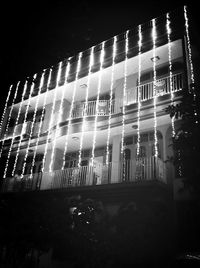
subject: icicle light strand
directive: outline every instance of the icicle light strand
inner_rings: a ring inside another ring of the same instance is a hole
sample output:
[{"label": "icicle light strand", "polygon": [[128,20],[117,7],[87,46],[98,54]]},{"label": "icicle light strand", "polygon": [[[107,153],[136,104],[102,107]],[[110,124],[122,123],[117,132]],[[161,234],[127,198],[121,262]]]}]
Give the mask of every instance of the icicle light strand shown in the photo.
[{"label": "icicle light strand", "polygon": [[[27,146],[23,164],[21,177],[23,177],[25,170],[26,165],[27,163],[27,159],[29,151],[31,141],[33,133],[34,125],[35,125],[36,117],[39,101],[40,96],[42,87],[41,85],[43,85],[44,81],[44,71],[43,71],[40,81],[38,93],[36,102],[34,110],[33,121],[31,123],[30,133],[28,141],[28,145]],[[32,176],[32,172],[30,175]]]},{"label": "icicle light strand", "polygon": [[[194,71],[193,67],[192,54],[190,38],[189,33],[189,24],[187,12],[187,8],[188,7],[184,6],[184,11],[185,25],[186,35],[187,45],[188,53],[190,68],[190,78],[192,85],[191,89],[189,90],[192,90],[193,98],[194,103],[196,104],[196,95],[194,85],[195,81],[194,76]],[[195,119],[195,123],[198,123],[198,116],[196,108],[194,108],[194,116],[196,117]]]},{"label": "icicle light strand", "polygon": [[[52,140],[52,134],[53,130],[52,129],[54,121],[55,106],[57,97],[57,92],[58,84],[60,80],[61,70],[61,66],[62,62],[60,62],[59,65],[56,81],[56,88],[54,89],[53,96],[53,102],[51,111],[50,120],[48,125],[48,129],[47,132],[48,132],[47,136],[47,140],[45,145],[45,149],[43,158],[42,167],[42,172],[44,172],[44,168],[46,160],[46,156],[47,154],[48,148],[50,137],[50,135]],[[51,159],[53,158],[54,149],[53,151],[52,149],[51,155]],[[50,85],[51,78],[49,81],[49,83]],[[49,162],[51,163],[53,161]],[[49,88],[49,84],[48,86]],[[50,169],[50,166],[49,167]]]},{"label": "icicle light strand", "polygon": [[112,114],[113,97],[112,95],[113,95],[114,76],[115,59],[116,55],[116,46],[117,38],[116,36],[114,37],[113,48],[112,62],[111,79],[110,92],[109,109],[108,127],[107,143],[106,148],[106,164],[108,167],[109,161],[109,156],[110,152],[109,151],[110,135],[111,120]]},{"label": "icicle light strand", "polygon": [[[174,103],[174,93],[172,77],[172,52],[171,39],[171,35],[170,18],[169,13],[167,13],[166,16],[166,26],[167,30],[168,46],[168,54],[169,70],[170,87],[171,101],[171,105],[175,104]],[[172,137],[176,136],[175,135],[175,128],[174,121],[175,117],[174,115],[171,119],[172,131]]]},{"label": "icicle light strand", "polygon": [[9,127],[10,121],[12,116],[12,112],[14,108],[14,105],[17,95],[20,82],[20,80],[17,84],[15,91],[14,97],[12,103],[11,108],[9,112],[8,118],[5,130],[4,135],[2,142],[0,154],[0,159],[2,154],[4,144],[6,139],[7,139],[7,135]]},{"label": "icicle light strand", "polygon": [[101,87],[102,79],[102,74],[104,58],[105,51],[105,40],[102,44],[102,47],[100,57],[100,67],[99,74],[97,95],[96,104],[95,115],[94,130],[93,141],[92,150],[91,165],[93,168],[94,163],[95,153],[96,142],[97,130],[97,124],[99,105],[99,99]]},{"label": "icicle light strand", "polygon": [[122,112],[122,129],[121,146],[121,157],[123,161],[123,170],[122,179],[124,182],[125,178],[125,167],[126,169],[125,162],[125,147],[124,143],[125,131],[125,100],[126,96],[127,80],[127,67],[128,55],[129,45],[128,41],[129,30],[127,30],[125,36],[125,54],[124,71],[124,78],[123,91],[123,95]]},{"label": "icicle light strand", "polygon": [[21,100],[17,116],[15,123],[13,134],[11,142],[8,153],[6,164],[4,172],[3,178],[6,178],[8,166],[11,153],[11,152],[13,145],[15,137],[16,131],[17,128],[20,115],[21,114],[22,104],[24,100],[24,98],[27,88],[28,81],[26,81],[24,87]]},{"label": "icicle light strand", "polygon": [[0,125],[0,133],[1,135],[2,126],[4,119],[8,104],[8,103],[10,96],[13,86],[12,84],[9,89],[8,94],[6,100],[5,107],[4,105],[4,110],[2,114]]},{"label": "icicle light strand", "polygon": [[142,40],[141,25],[139,25],[138,28],[139,39],[138,44],[138,50],[139,48],[138,55],[138,88],[138,103],[137,120],[137,127],[138,125],[137,132],[137,157],[139,157],[140,153],[140,119],[141,101],[141,87],[140,89],[141,81],[141,54]]},{"label": "icicle light strand", "polygon": [[91,48],[90,56],[89,69],[88,73],[88,77],[86,85],[87,85],[86,90],[85,103],[83,112],[83,116],[82,129],[80,141],[79,154],[79,158],[78,165],[79,169],[81,166],[82,156],[83,140],[85,128],[87,112],[88,108],[88,98],[90,86],[91,70],[94,63],[94,47]]},{"label": "icicle light strand", "polygon": [[[20,139],[18,144],[17,151],[15,158],[14,166],[13,167],[12,176],[14,176],[16,167],[17,165],[18,158],[22,140],[23,138],[23,132],[25,128],[26,130],[27,126],[27,117],[29,109],[31,97],[34,87],[34,82],[32,82],[31,88],[29,93],[28,100],[28,101],[25,112],[24,119],[22,126],[21,134],[20,135]],[[35,81],[36,75],[36,74],[33,77]]]},{"label": "icicle light strand", "polygon": [[76,70],[76,74],[74,84],[73,93],[70,109],[68,121],[67,132],[65,140],[65,143],[63,156],[63,160],[62,171],[65,167],[66,161],[65,156],[68,149],[68,142],[69,136],[71,125],[72,115],[74,107],[74,103],[75,99],[77,85],[78,77],[80,70],[81,64],[82,52],[80,52],[78,58],[77,66]]},{"label": "icicle light strand", "polygon": [[158,157],[158,148],[157,131],[157,122],[156,105],[157,100],[156,85],[156,51],[156,37],[157,39],[156,32],[156,22],[154,18],[152,21],[152,26],[153,26],[152,30],[153,48],[153,86],[154,104],[154,156],[157,157]]},{"label": "icicle light strand", "polygon": [[[52,69],[50,69],[48,77],[47,85],[47,89],[45,93],[43,104],[42,112],[39,124],[39,127],[37,137],[36,144],[35,146],[33,158],[31,168],[31,172],[30,170],[31,177],[32,177],[34,165],[35,165],[35,161],[38,147],[39,143],[40,136],[42,129],[43,122],[45,111],[45,109],[47,98],[49,88],[50,80],[51,82]],[[42,77],[41,85],[40,83],[40,85],[41,90],[44,84],[44,82],[45,70]]]},{"label": "icicle light strand", "polygon": [[[55,148],[58,135],[59,125],[61,121],[62,115],[62,109],[64,94],[64,90],[63,90],[60,103],[59,110],[58,119],[56,121],[56,128],[54,132],[55,134],[53,141],[51,154],[51,158],[49,167],[49,171],[52,172],[52,168],[54,160]],[[52,113],[53,111],[52,118],[52,122],[53,120],[53,119],[55,111],[55,107],[57,95],[56,96],[57,89],[59,86],[59,82],[61,78],[62,62],[60,62],[59,65],[57,77],[56,86],[55,93],[53,106]]]}]

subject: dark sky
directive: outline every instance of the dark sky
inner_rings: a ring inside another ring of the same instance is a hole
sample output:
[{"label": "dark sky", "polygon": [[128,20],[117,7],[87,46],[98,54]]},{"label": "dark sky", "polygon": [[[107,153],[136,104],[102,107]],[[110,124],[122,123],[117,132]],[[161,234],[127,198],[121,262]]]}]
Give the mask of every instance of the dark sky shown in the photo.
[{"label": "dark sky", "polygon": [[[5,100],[9,85],[25,78],[43,69],[55,64],[66,57],[71,56],[115,35],[125,31],[175,8],[187,4],[192,16],[193,22],[197,25],[199,21],[199,9],[196,3],[191,4],[190,1],[149,1],[146,3],[140,0],[120,1],[91,1],[87,0],[77,1],[61,1],[57,0],[51,1],[30,1],[23,3],[7,1],[0,13],[4,14],[1,18],[1,52],[0,57],[1,79],[1,97]],[[4,101],[0,101],[2,106]]]}]

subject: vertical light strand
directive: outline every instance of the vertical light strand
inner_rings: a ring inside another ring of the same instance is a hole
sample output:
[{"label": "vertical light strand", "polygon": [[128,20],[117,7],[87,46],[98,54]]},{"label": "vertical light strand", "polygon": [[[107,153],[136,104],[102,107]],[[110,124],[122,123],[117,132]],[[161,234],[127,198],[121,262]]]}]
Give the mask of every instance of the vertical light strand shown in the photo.
[{"label": "vertical light strand", "polygon": [[8,131],[11,118],[13,109],[14,109],[14,106],[17,95],[20,82],[20,80],[17,84],[15,91],[15,92],[12,102],[8,117],[7,123],[6,126],[5,131],[2,142],[0,153],[0,159],[2,154],[4,144],[7,137],[7,135]]},{"label": "vertical light strand", "polygon": [[[184,6],[184,10],[185,26],[186,35],[187,45],[188,53],[190,69],[190,79],[192,84],[190,89],[188,90],[192,90],[193,98],[194,103],[196,103],[196,96],[194,84],[195,82],[194,75],[194,71],[192,58],[192,54],[190,38],[189,33],[189,24],[187,12],[187,8],[188,7]],[[196,117],[195,122],[196,123],[198,123],[198,116],[196,108],[194,108],[194,116]]]},{"label": "vertical light strand", "polygon": [[[62,91],[61,100],[60,102],[58,118],[57,120],[55,132],[55,136],[53,140],[52,150],[51,154],[51,158],[49,167],[49,171],[52,172],[52,168],[54,160],[55,148],[57,140],[60,134],[60,129],[59,124],[61,123],[62,119],[63,111],[63,107],[64,95],[65,91],[63,89]],[[62,63],[59,64],[59,69],[57,79],[57,83],[56,87],[58,87],[59,79],[60,81],[61,71],[61,65]],[[67,74],[68,76],[70,64],[68,60],[67,69]]]},{"label": "vertical light strand", "polygon": [[33,133],[34,126],[35,124],[36,116],[38,108],[39,100],[41,92],[42,86],[40,85],[43,85],[44,81],[44,70],[43,72],[40,80],[38,94],[37,93],[37,98],[34,110],[33,121],[31,122],[31,126],[29,138],[27,148],[26,146],[26,151],[23,164],[22,170],[21,177],[23,177],[25,170],[25,169],[27,162],[26,163],[27,159],[29,150],[32,137]]},{"label": "vertical light strand", "polygon": [[10,98],[11,90],[12,92],[13,85],[11,85],[9,89],[5,104],[1,119],[0,126],[0,134],[1,136],[2,125],[4,121],[5,114],[8,106],[8,102]]},{"label": "vertical light strand", "polygon": [[23,91],[20,104],[17,116],[15,123],[15,124],[14,128],[11,142],[8,153],[6,164],[4,172],[3,178],[6,178],[8,166],[11,153],[11,152],[13,145],[15,137],[16,130],[18,125],[19,118],[21,113],[22,103],[23,103],[25,94],[27,89],[28,82],[27,79],[24,85]]},{"label": "vertical light strand", "polygon": [[94,164],[94,160],[95,154],[94,155],[96,144],[97,127],[98,112],[99,108],[99,99],[101,87],[102,79],[102,74],[104,58],[105,51],[105,41],[103,41],[101,50],[100,59],[100,66],[98,82],[97,93],[96,105],[95,110],[95,114],[94,131],[93,140],[92,151],[91,162],[91,166],[95,165]]},{"label": "vertical light strand", "polygon": [[73,94],[71,103],[69,115],[68,120],[67,132],[66,135],[64,149],[63,155],[63,159],[62,170],[64,169],[66,161],[65,159],[65,155],[67,151],[68,147],[68,142],[69,136],[71,125],[72,116],[74,105],[75,98],[77,85],[78,77],[80,70],[81,64],[82,52],[80,52],[78,58],[78,60],[76,70],[76,74],[74,84],[73,90]]},{"label": "vertical light strand", "polygon": [[[26,128],[27,121],[27,117],[29,109],[31,97],[34,87],[34,82],[32,82],[31,88],[29,93],[28,102],[27,106],[26,107],[24,118],[22,126],[21,134],[20,135],[20,139],[18,144],[17,151],[15,158],[14,166],[13,167],[12,176],[14,176],[17,163],[19,155],[20,148],[23,137],[23,132],[25,127]],[[33,77],[34,81],[36,77],[36,73]]]},{"label": "vertical light strand", "polygon": [[108,167],[109,161],[109,157],[110,153],[109,149],[110,137],[111,119],[112,113],[113,95],[114,76],[115,59],[116,55],[116,46],[117,38],[118,37],[114,36],[113,46],[112,61],[111,79],[110,92],[109,109],[108,128],[107,140],[106,149],[106,164]]},{"label": "vertical light strand", "polygon": [[156,40],[157,36],[156,31],[156,22],[154,18],[152,21],[152,30],[153,48],[153,96],[154,114],[154,155],[157,159],[158,155],[158,148],[157,131],[157,120],[156,105],[157,101],[156,84]]},{"label": "vertical light strand", "polygon": [[[168,12],[166,15],[166,26],[167,30],[168,46],[168,54],[169,70],[170,87],[171,103],[171,107],[174,103],[174,93],[172,77],[172,53],[171,38],[171,34],[170,17]],[[171,119],[172,131],[172,137],[176,136],[175,135],[175,127],[174,123],[175,117],[174,115]]]},{"label": "vertical light strand", "polygon": [[[44,172],[44,167],[46,159],[47,152],[49,143],[50,135],[52,136],[53,131],[52,126],[53,128],[54,119],[55,107],[57,96],[57,90],[60,79],[61,73],[61,66],[62,62],[60,62],[59,65],[56,81],[56,86],[54,90],[53,99],[52,109],[51,111],[50,120],[48,126],[47,142],[46,142],[42,165],[42,172]],[[53,156],[52,155],[54,150],[52,150],[51,155],[51,160]],[[49,167],[50,169],[50,166]]]},{"label": "vertical light strand", "polygon": [[125,179],[125,171],[126,167],[125,158],[125,147],[124,143],[125,133],[125,100],[126,96],[127,82],[127,63],[128,59],[129,43],[128,34],[129,36],[129,30],[127,30],[125,36],[125,53],[124,70],[124,77],[123,92],[123,96],[122,113],[122,128],[121,145],[121,156],[123,163],[122,167],[123,167],[122,181],[126,180]]},{"label": "vertical light strand", "polygon": [[83,140],[85,128],[86,119],[88,106],[88,98],[90,86],[90,82],[91,74],[92,67],[94,63],[94,45],[91,49],[90,54],[89,67],[87,81],[86,86],[87,84],[86,90],[85,103],[84,107],[83,114],[82,128],[80,141],[79,154],[78,166],[79,168],[81,167],[82,155]]},{"label": "vertical light strand", "polygon": [[[40,119],[38,132],[37,137],[36,143],[34,151],[34,153],[32,161],[30,173],[31,177],[32,177],[34,165],[35,165],[35,160],[36,156],[39,143],[40,135],[42,130],[42,126],[45,112],[45,108],[47,100],[48,90],[49,92],[49,86],[51,79],[52,72],[52,68],[50,68],[48,78],[47,85],[47,89],[45,93],[43,94],[45,94],[43,104],[41,117]],[[41,84],[40,83],[41,90],[44,84],[44,81],[45,71],[44,71]]]},{"label": "vertical light strand", "polygon": [[140,119],[141,101],[141,87],[140,89],[141,81],[141,56],[142,40],[141,25],[139,25],[138,28],[138,33],[139,37],[138,44],[138,88],[138,103],[137,120],[137,157],[139,157],[140,153]]}]

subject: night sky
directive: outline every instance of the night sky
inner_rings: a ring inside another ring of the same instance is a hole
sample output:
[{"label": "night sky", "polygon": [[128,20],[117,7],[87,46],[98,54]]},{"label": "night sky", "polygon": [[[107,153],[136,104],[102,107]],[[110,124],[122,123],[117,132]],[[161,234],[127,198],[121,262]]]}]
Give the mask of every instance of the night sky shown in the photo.
[{"label": "night sky", "polygon": [[1,105],[0,110],[3,109],[9,85],[30,76],[43,69],[55,64],[61,60],[73,55],[90,47],[138,25],[163,14],[173,9],[187,4],[192,18],[195,39],[198,47],[200,43],[198,30],[199,18],[197,3],[190,4],[189,1],[149,1],[148,4],[143,1],[116,1],[72,1],[43,1],[25,1],[26,4],[15,1],[14,3],[7,1],[1,11],[5,15],[1,17],[1,52],[0,57],[1,79]]}]

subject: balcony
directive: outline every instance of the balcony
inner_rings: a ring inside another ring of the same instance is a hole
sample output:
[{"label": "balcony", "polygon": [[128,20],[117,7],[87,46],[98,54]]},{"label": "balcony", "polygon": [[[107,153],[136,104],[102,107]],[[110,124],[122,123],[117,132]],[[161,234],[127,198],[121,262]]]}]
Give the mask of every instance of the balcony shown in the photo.
[{"label": "balcony", "polygon": [[[165,165],[161,159],[153,157],[147,158],[139,158],[136,160],[125,160],[123,164],[115,163],[109,163],[106,167],[106,165],[101,164],[94,166],[86,166],[69,168],[62,170],[57,170],[50,173],[37,173],[32,175],[28,174],[23,176],[23,178],[9,178],[5,179],[3,183],[2,192],[7,192],[30,191],[52,189],[64,189],[81,187],[85,187],[97,185],[101,185],[131,182],[135,183],[144,181],[148,181],[157,180],[166,183]],[[116,180],[112,173],[114,170],[116,175],[116,169],[118,172],[117,176],[120,178]]]},{"label": "balcony", "polygon": [[[89,101],[86,103],[87,102],[76,103],[75,106],[74,110],[72,112],[72,118],[80,118],[84,116],[95,116],[96,114],[96,108],[97,102],[96,100],[94,101]],[[105,116],[109,115],[110,100],[99,100],[98,103],[98,111],[97,115],[100,116]],[[111,113],[112,115],[114,112],[114,100],[112,100]]]},{"label": "balcony", "polygon": [[[138,101],[138,96],[140,92],[140,97],[142,102],[148,100],[153,99],[154,97],[154,83],[152,80],[151,82],[145,83],[136,88],[135,93],[133,88],[129,89],[127,92],[126,99],[125,103],[128,105],[130,104],[137,103]],[[156,93],[156,97],[172,93],[171,92],[170,81],[170,76],[169,76],[156,80],[155,85]],[[177,74],[172,75],[172,92],[176,92],[182,90],[183,86],[183,73],[179,73]]]}]

